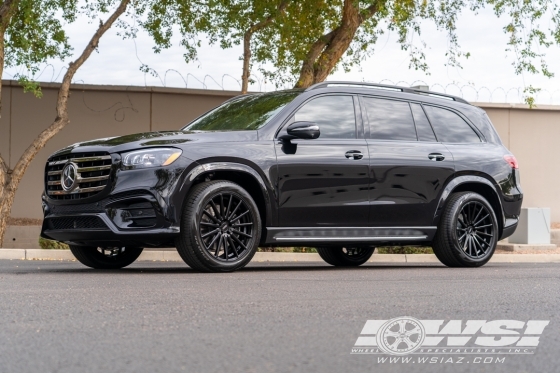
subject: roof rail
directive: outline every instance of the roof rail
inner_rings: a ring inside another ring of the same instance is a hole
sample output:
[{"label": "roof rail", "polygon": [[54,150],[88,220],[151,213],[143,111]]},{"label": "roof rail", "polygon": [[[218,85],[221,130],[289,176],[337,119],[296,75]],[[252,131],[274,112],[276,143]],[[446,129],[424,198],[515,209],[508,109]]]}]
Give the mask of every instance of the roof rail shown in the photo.
[{"label": "roof rail", "polygon": [[327,88],[330,86],[353,86],[367,88],[372,88],[386,90],[392,90],[407,93],[419,94],[439,98],[443,98],[470,105],[470,103],[463,98],[451,95],[435,92],[428,91],[407,87],[361,82],[337,81],[326,81],[319,83],[315,84],[307,88],[306,91],[322,88]]}]

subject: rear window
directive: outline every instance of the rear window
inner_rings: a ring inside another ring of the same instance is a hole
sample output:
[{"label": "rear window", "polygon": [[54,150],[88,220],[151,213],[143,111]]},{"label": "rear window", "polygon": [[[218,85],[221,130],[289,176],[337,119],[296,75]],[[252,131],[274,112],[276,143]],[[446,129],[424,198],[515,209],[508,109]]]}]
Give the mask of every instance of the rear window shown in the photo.
[{"label": "rear window", "polygon": [[479,137],[466,121],[462,119],[459,115],[449,110],[437,107],[427,105],[423,105],[425,109],[439,142],[450,143],[480,143],[481,141]]},{"label": "rear window", "polygon": [[417,136],[411,111],[408,102],[367,97],[363,97],[363,101],[369,123],[371,139],[386,140],[417,141]]},{"label": "rear window", "polygon": [[248,130],[256,130],[262,127],[266,124],[283,108],[300,94],[303,90],[293,90],[261,94],[247,95],[235,100],[227,102],[197,119],[182,129],[189,131],[225,131]]}]

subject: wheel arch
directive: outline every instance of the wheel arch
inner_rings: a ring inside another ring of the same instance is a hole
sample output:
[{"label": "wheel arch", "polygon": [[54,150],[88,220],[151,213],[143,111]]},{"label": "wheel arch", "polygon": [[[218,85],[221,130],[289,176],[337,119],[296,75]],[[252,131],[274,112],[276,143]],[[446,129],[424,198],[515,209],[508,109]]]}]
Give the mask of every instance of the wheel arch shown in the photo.
[{"label": "wheel arch", "polygon": [[502,202],[496,189],[492,182],[485,177],[473,175],[462,175],[451,180],[444,189],[440,197],[434,217],[434,225],[439,227],[439,222],[442,214],[450,195],[453,193],[467,191],[478,193],[488,201],[492,207],[496,215],[499,231],[499,237],[501,236],[505,223]]},{"label": "wheel arch", "polygon": [[257,205],[261,217],[263,233],[260,237],[265,237],[264,231],[267,225],[274,224],[273,219],[273,207],[271,202],[272,198],[270,189],[265,180],[255,169],[248,165],[235,162],[222,162],[213,162],[203,163],[193,168],[188,174],[185,180],[186,187],[183,191],[183,201],[188,194],[192,187],[205,181],[214,180],[225,180],[233,182],[239,185],[249,193]]}]

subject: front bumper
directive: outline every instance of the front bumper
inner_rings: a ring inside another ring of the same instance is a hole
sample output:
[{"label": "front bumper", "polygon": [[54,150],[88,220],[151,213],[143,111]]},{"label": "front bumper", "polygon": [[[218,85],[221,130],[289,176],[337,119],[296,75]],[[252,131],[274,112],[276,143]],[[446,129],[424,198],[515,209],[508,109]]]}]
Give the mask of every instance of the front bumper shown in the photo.
[{"label": "front bumper", "polygon": [[114,195],[93,204],[73,205],[50,205],[44,200],[43,204],[46,213],[42,228],[41,237],[76,245],[91,246],[101,246],[165,247],[174,246],[174,242],[179,233],[179,227],[172,225],[164,214],[164,210],[159,204],[155,197],[144,191],[133,191]]},{"label": "front bumper", "polygon": [[188,189],[183,177],[197,164],[185,157],[181,157],[170,166],[159,168],[121,171],[118,163],[113,164],[113,169],[109,183],[106,188],[95,196],[80,200],[54,200],[43,194],[42,201],[44,217],[41,237],[76,245],[91,246],[111,246],[166,247],[175,246],[175,240],[179,234],[182,202]]}]

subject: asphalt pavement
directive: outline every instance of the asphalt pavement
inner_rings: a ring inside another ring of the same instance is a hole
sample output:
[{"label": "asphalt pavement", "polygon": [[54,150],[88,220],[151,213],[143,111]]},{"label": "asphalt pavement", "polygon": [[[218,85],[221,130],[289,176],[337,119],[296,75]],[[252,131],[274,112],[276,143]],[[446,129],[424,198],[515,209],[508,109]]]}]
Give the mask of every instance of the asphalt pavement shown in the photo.
[{"label": "asphalt pavement", "polygon": [[[432,262],[421,265],[385,265],[376,263],[353,269],[338,269],[318,263],[284,264],[257,263],[235,273],[219,274],[197,274],[181,263],[140,262],[120,271],[99,271],[86,268],[77,262],[0,260],[0,373],[66,372],[345,372],[558,372],[560,364],[560,264],[535,263],[531,264],[491,263],[479,269],[451,269]],[[478,320],[551,320],[541,336],[535,353],[530,355],[509,355],[491,362],[474,361],[469,354],[464,361],[449,363],[438,359],[433,363],[382,362],[376,354],[352,354],[352,349],[367,320],[378,319],[385,320],[404,315],[423,320],[445,319]]]}]

